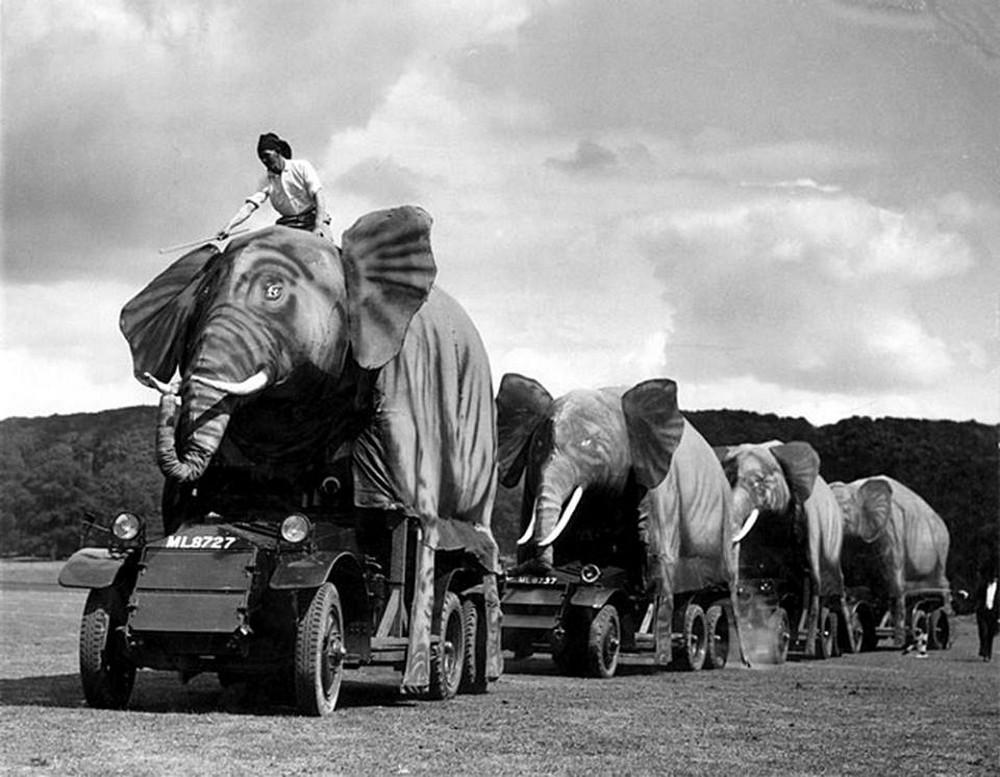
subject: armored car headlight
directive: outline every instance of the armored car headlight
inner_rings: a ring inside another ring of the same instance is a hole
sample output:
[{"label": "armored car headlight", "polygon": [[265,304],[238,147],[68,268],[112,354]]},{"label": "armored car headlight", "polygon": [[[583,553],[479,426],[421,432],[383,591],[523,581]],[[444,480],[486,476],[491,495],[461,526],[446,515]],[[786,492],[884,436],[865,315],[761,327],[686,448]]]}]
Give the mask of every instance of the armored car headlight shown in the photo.
[{"label": "armored car headlight", "polygon": [[581,581],[586,584],[593,584],[601,577],[601,569],[596,565],[588,562],[582,569],[580,573]]},{"label": "armored car headlight", "polygon": [[305,541],[310,536],[312,525],[306,516],[299,514],[292,514],[285,518],[281,525],[280,533],[283,540],[288,543],[295,544]]},{"label": "armored car headlight", "polygon": [[138,516],[130,513],[121,513],[114,520],[111,527],[112,533],[117,540],[127,542],[135,539],[139,534],[142,527],[142,523]]}]

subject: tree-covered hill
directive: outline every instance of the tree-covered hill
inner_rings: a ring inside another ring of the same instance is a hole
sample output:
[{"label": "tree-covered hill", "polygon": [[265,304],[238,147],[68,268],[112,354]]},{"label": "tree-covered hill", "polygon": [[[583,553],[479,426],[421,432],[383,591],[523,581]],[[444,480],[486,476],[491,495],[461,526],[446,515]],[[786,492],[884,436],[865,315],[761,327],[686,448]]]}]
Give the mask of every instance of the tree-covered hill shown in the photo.
[{"label": "tree-covered hill", "polygon": [[[689,411],[688,418],[713,446],[775,439],[808,441],[821,453],[823,476],[831,482],[878,474],[890,475],[914,488],[943,516],[953,536],[948,570],[954,586],[968,588],[974,581],[977,564],[990,553],[996,555],[1000,528],[1000,466],[996,427],[970,421],[964,422],[856,417],[816,428],[804,419],[741,411]],[[159,498],[162,480],[155,464],[153,446],[156,407],[142,406],[109,411],[37,418],[12,418],[0,421],[0,554],[64,558],[78,547],[81,521],[87,514],[107,516],[126,509],[151,517],[155,534],[159,527]],[[503,552],[512,555],[519,522],[520,489],[500,489],[493,527]]]},{"label": "tree-covered hill", "polygon": [[141,406],[101,412],[33,418],[12,418],[0,421],[0,552],[4,555],[30,555],[63,558],[78,548],[82,519],[89,514],[106,516],[126,509],[158,518],[162,478],[155,464],[152,440],[157,408]]}]

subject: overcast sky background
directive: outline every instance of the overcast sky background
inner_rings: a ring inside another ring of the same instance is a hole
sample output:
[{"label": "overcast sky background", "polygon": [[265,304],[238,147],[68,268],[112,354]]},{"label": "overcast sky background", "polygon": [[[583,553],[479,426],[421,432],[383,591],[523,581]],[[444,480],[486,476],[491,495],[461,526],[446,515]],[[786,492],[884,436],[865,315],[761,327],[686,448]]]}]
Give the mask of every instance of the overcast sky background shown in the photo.
[{"label": "overcast sky background", "polygon": [[[1000,6],[993,0],[615,0],[470,0],[247,2],[192,0],[2,0],[2,303],[0,417],[47,415],[155,403],[154,392],[137,384],[117,321],[121,306],[172,259],[156,249],[216,233],[264,172],[254,154],[258,134],[274,130],[317,167],[324,181],[338,235],[364,212],[403,203],[420,204],[432,214],[439,284],[464,304],[483,335],[495,380],[510,370],[537,378],[556,396],[574,387],[630,384],[659,375],[677,379],[683,409],[734,408],[805,417],[818,425],[854,415],[1000,421]],[[276,217],[267,204],[250,224],[263,227]]]}]

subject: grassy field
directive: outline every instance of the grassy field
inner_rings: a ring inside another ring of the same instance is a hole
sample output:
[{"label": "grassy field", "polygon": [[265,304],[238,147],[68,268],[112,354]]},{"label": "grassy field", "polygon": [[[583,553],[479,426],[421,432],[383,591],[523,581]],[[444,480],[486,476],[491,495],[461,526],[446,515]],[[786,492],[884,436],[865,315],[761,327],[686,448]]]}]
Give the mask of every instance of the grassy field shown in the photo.
[{"label": "grassy field", "polygon": [[780,667],[693,673],[656,672],[630,667],[623,675],[607,681],[558,677],[545,657],[508,663],[507,673],[486,696],[461,696],[446,703],[415,701],[397,695],[398,675],[380,670],[348,674],[337,714],[322,720],[300,718],[291,710],[231,689],[223,691],[213,676],[200,676],[184,686],[172,673],[140,671],[130,711],[94,711],[83,704],[77,673],[77,633],[85,594],[56,587],[57,563],[0,564],[0,772],[15,775],[282,775],[301,774],[346,775],[576,775],[590,773],[678,775],[988,775],[1000,771],[1000,659],[988,664],[976,660],[975,624],[968,615],[954,619],[955,645],[922,661],[889,649],[825,661],[794,661]]}]

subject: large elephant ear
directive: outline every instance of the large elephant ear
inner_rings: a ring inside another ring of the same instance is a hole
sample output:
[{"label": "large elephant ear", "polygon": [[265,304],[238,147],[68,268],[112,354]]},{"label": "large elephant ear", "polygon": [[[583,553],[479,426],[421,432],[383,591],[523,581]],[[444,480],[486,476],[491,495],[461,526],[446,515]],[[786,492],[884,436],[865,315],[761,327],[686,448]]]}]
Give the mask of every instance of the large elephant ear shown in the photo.
[{"label": "large elephant ear", "polygon": [[769,449],[777,460],[781,467],[792,491],[800,503],[804,503],[811,495],[820,469],[820,457],[813,447],[805,442],[796,441],[794,442],[769,444]]},{"label": "large elephant ear", "polygon": [[215,246],[209,244],[183,256],[166,269],[125,305],[120,314],[120,328],[129,344],[133,360],[134,375],[144,383],[143,374],[149,372],[163,382],[169,381],[180,363],[185,345],[185,331],[190,318],[196,309],[199,289],[204,279],[207,264],[220,253]]},{"label": "large elephant ear", "polygon": [[712,449],[722,467],[728,481],[731,486],[735,485],[738,478],[738,474],[739,464],[737,454],[740,446],[712,446]]},{"label": "large elephant ear", "polygon": [[506,487],[514,487],[519,480],[526,464],[527,444],[533,433],[547,416],[553,399],[547,390],[537,381],[515,373],[507,373],[502,377],[496,400],[498,433],[498,468],[501,483]]},{"label": "large elephant ear", "polygon": [[885,530],[886,526],[890,519],[892,510],[892,489],[889,482],[880,478],[871,478],[863,483],[858,490],[858,499],[863,520],[861,537],[864,541],[870,543],[875,541]]},{"label": "large elephant ear", "polygon": [[399,352],[411,319],[427,298],[436,276],[436,267],[430,245],[431,216],[421,209],[412,205],[369,213],[359,219],[342,235],[342,249],[347,289],[350,336],[354,357],[361,366],[369,369],[383,366]]},{"label": "large elephant ear", "polygon": [[637,482],[648,489],[654,488],[663,480],[670,468],[673,455],[681,441],[684,429],[684,419],[677,406],[677,383],[668,379],[651,379],[638,384],[624,394],[621,401],[629,438],[630,449]]}]

